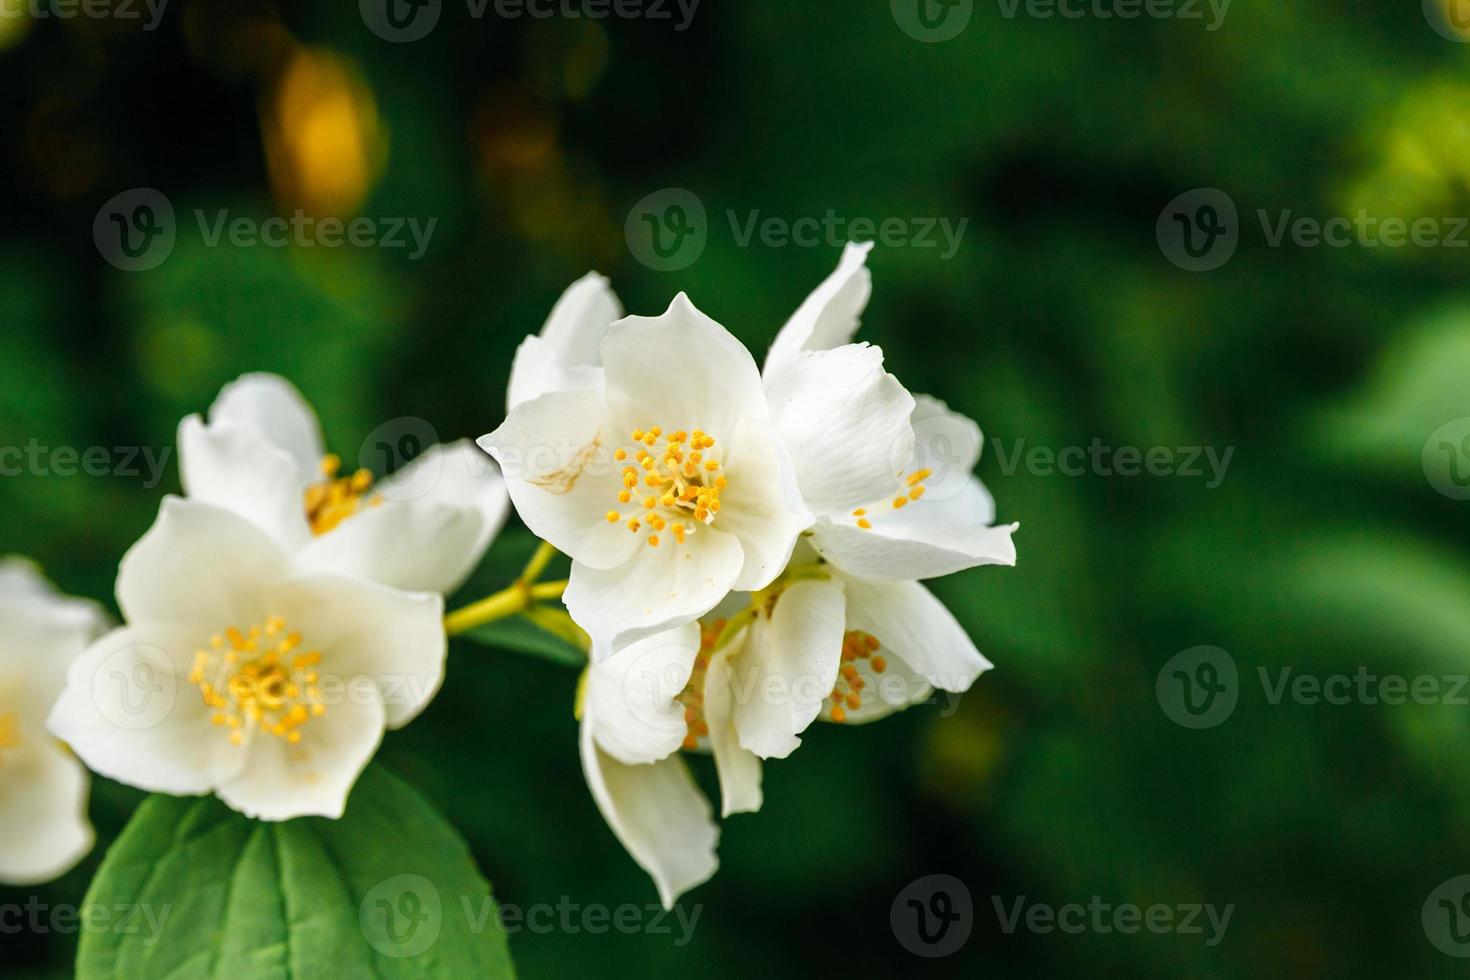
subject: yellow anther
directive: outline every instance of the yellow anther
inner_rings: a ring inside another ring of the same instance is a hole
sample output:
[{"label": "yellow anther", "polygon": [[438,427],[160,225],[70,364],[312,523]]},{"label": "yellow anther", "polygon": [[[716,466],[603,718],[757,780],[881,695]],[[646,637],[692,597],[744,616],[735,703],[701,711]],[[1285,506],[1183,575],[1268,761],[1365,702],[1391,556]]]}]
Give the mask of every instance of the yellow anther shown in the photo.
[{"label": "yellow anther", "polygon": [[636,519],[631,519],[627,522],[627,526],[630,531],[637,532],[640,528],[640,522]]},{"label": "yellow anther", "polygon": [[620,503],[627,503],[631,501],[632,495],[630,490],[625,489],[619,492],[618,498]]},{"label": "yellow anther", "polygon": [[626,449],[620,448],[614,452],[614,459],[620,461],[625,460],[627,457]]},{"label": "yellow anther", "polygon": [[865,518],[860,518],[857,522],[857,526],[862,529],[870,529],[873,527],[872,522]]},{"label": "yellow anther", "polygon": [[852,516],[858,517],[862,517],[867,513],[866,508],[859,508],[852,511]]},{"label": "yellow anther", "polygon": [[615,524],[621,520],[621,516],[616,510],[608,510],[605,516],[608,523]]},{"label": "yellow anther", "polygon": [[871,660],[871,665],[874,671],[878,673],[883,673],[886,669],[886,660],[881,656],[874,656]]},{"label": "yellow anther", "polygon": [[911,487],[915,486],[932,475],[932,469],[928,468],[923,468],[912,473],[907,479],[907,485]]},{"label": "yellow anther", "polygon": [[916,501],[922,497],[927,489],[923,486],[915,486],[908,494],[909,499]]},{"label": "yellow anther", "polygon": [[834,706],[831,711],[831,721],[838,723],[842,723],[846,721],[846,714],[843,708],[839,706]]},{"label": "yellow anther", "polygon": [[652,547],[657,547],[659,543],[659,536],[656,534],[651,534],[648,539],[648,545]]},{"label": "yellow anther", "polygon": [[632,440],[636,442],[641,442],[644,435],[643,430],[635,428],[632,432],[631,435]]},{"label": "yellow anther", "polygon": [[652,509],[657,503],[657,498],[652,495],[644,497],[643,502],[643,507],[646,509]]},{"label": "yellow anther", "polygon": [[898,496],[892,502],[893,509],[902,509],[909,501],[907,496]]},{"label": "yellow anther", "polygon": [[719,469],[720,465],[717,461],[711,460],[704,463],[705,470],[712,472]]}]

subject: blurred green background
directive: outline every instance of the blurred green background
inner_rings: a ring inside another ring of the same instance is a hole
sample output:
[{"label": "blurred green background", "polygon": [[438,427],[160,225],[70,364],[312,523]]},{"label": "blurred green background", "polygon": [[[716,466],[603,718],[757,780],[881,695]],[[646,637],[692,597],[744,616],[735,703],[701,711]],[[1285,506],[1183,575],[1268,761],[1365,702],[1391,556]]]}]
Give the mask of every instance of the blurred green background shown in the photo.
[{"label": "blurred green background", "polygon": [[[1437,977],[1464,973],[1426,938],[1419,912],[1437,884],[1470,870],[1470,717],[1463,705],[1270,705],[1256,672],[1440,675],[1470,670],[1468,505],[1436,490],[1420,461],[1432,432],[1470,413],[1470,321],[1463,249],[1270,246],[1254,215],[1470,215],[1470,51],[1434,30],[1417,3],[1236,2],[1217,31],[1204,20],[1010,17],[986,0],[955,39],[926,44],[905,33],[888,4],[702,3],[686,31],[670,20],[472,17],[454,1],[426,39],[388,44],[366,29],[355,5],[176,0],[153,32],[125,21],[0,16],[0,414],[4,445],[171,447],[178,418],[206,408],[221,384],[250,369],[285,373],[315,402],[332,446],[349,458],[374,427],[401,416],[428,419],[443,439],[483,434],[500,421],[511,353],[572,279],[593,268],[609,275],[630,312],[655,313],[680,289],[758,352],[838,258],[837,247],[740,245],[725,215],[968,218],[960,250],[878,246],[863,333],[910,389],[934,393],[981,422],[990,441],[981,469],[1005,520],[1020,520],[1018,568],[974,570],[935,586],[996,665],[944,720],[932,705],[866,728],[815,727],[793,758],[767,766],[765,810],[725,823],[716,879],[684,898],[703,909],[689,946],[655,935],[514,934],[511,948],[523,976],[897,974],[1162,977]],[[466,837],[503,903],[654,902],[654,888],[610,835],[584,787],[577,759],[572,670],[464,644],[452,650],[448,686],[419,722],[389,737],[381,758],[431,797]],[[164,479],[24,474],[0,479],[1,550],[32,555],[69,591],[109,601],[117,560],[178,483],[172,456]],[[429,250],[206,247],[193,209],[253,216],[308,214],[438,219]],[[1235,905],[1223,943],[1199,936],[1005,933],[992,902],[1086,903],[1096,894],[1109,903]],[[1095,437],[1112,446],[1235,448],[1225,480],[1003,472],[995,448],[1087,446]],[[888,906],[907,883],[931,872],[961,877],[975,899],[974,931],[963,951],[942,961],[917,960],[893,939]],[[92,239],[93,216],[114,193],[158,187],[180,215],[175,249],[157,269],[129,274],[105,263]],[[1220,187],[1240,208],[1240,245],[1231,261],[1205,274],[1176,269],[1154,239],[1161,208],[1192,187]],[[1226,648],[1241,669],[1240,705],[1218,728],[1186,730],[1160,710],[1154,679],[1171,656],[1202,643]],[[709,211],[708,246],[687,269],[661,273],[636,261],[623,235],[630,207],[666,186],[692,189]],[[0,902],[75,902],[141,794],[99,779],[92,808],[102,845],[77,871],[41,889],[0,889]],[[0,934],[4,973],[67,976],[75,937]],[[514,520],[462,601],[511,577],[534,543]]]}]

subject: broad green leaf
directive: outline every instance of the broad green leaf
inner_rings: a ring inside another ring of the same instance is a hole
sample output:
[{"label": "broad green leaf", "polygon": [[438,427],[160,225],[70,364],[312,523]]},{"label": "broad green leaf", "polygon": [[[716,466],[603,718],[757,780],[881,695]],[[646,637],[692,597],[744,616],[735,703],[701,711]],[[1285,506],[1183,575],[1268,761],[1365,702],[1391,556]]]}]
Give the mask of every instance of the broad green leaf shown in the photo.
[{"label": "broad green leaf", "polygon": [[541,658],[566,666],[581,667],[587,663],[587,657],[572,631],[577,629],[565,614],[534,607],[522,616],[516,616],[486,624],[465,632],[462,637],[479,643]]},{"label": "broad green leaf", "polygon": [[212,798],[153,797],[146,801],[108,854],[88,893],[86,908],[135,909],[127,923],[83,929],[76,974],[82,980],[101,978],[225,977],[255,980],[323,976],[404,978],[445,977],[510,978],[514,975],[496,906],[461,837],[413,789],[381,768],[371,766],[357,784],[341,821],[307,818],[277,824],[249,820]]}]

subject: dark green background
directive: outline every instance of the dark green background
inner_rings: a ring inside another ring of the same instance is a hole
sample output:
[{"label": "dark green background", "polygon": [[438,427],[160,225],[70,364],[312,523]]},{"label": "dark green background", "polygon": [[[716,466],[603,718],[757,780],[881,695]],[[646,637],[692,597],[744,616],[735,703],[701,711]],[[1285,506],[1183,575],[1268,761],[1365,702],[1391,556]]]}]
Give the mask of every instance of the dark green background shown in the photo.
[{"label": "dark green background", "polygon": [[[926,707],[861,730],[819,725],[792,759],[767,766],[765,810],[725,824],[719,876],[684,899],[704,907],[690,947],[652,935],[516,934],[511,946],[523,976],[787,976],[938,971],[975,976],[1351,977],[1463,975],[1420,928],[1420,906],[1441,881],[1470,871],[1470,719],[1464,706],[1269,705],[1255,671],[1464,673],[1470,651],[1467,504],[1436,493],[1419,464],[1431,432],[1470,411],[1464,250],[1268,247],[1255,211],[1329,217],[1362,208],[1406,218],[1470,214],[1470,52],[1431,30],[1417,3],[1235,2],[1218,32],[1199,21],[1008,18],[985,0],[960,38],[926,45],[901,32],[885,3],[703,2],[687,33],[666,22],[472,19],[452,0],[427,40],[388,45],[366,31],[353,4],[286,5],[176,0],[156,33],[117,23],[46,21],[0,55],[0,415],[5,445],[169,447],[177,421],[246,369],[287,373],[319,408],[331,444],[348,456],[380,422],[405,416],[429,419],[443,438],[483,434],[500,421],[510,355],[568,282],[593,267],[610,276],[630,312],[656,313],[681,289],[758,352],[838,257],[836,248],[738,246],[723,215],[969,218],[960,253],[877,247],[864,333],[910,389],[935,393],[980,421],[992,443],[980,467],[1005,519],[1020,520],[1018,566],[956,575],[936,587],[995,664],[948,720]],[[465,835],[503,903],[652,903],[656,893],[599,819],[577,765],[572,670],[467,645],[453,649],[447,688],[419,722],[388,739],[382,759],[428,794]],[[439,219],[429,253],[416,264],[397,251],[205,248],[188,220],[163,266],[131,275],[103,263],[90,238],[93,215],[118,190],[157,186],[183,215],[197,207],[264,216],[285,205],[267,175],[260,123],[271,67],[244,73],[222,52],[261,21],[352,60],[375,99],[388,140],[387,164],[357,213]],[[35,556],[69,592],[108,598],[118,558],[178,483],[174,466],[157,489],[130,477],[0,478],[1,550]],[[991,902],[1234,903],[1225,941],[1208,949],[1200,936],[1003,933]],[[1111,445],[1236,448],[1226,480],[1001,473],[994,445],[1086,446],[1095,437]],[[937,963],[913,958],[892,938],[888,904],[909,881],[932,872],[960,876],[976,901],[975,931],[961,954]],[[1153,229],[1165,202],[1200,185],[1224,189],[1241,209],[1240,249],[1222,269],[1191,275],[1162,256]],[[1226,648],[1241,667],[1241,705],[1221,727],[1188,732],[1159,710],[1154,678],[1170,656],[1201,643]],[[711,213],[708,249],[677,274],[645,269],[623,244],[623,221],[635,201],[669,185],[695,190]],[[0,936],[4,973],[67,974],[74,936]],[[533,545],[514,521],[463,598],[504,583]],[[104,846],[126,820],[140,794],[99,779],[92,810]],[[0,901],[79,902],[102,847],[79,870],[42,889],[0,889]]]}]

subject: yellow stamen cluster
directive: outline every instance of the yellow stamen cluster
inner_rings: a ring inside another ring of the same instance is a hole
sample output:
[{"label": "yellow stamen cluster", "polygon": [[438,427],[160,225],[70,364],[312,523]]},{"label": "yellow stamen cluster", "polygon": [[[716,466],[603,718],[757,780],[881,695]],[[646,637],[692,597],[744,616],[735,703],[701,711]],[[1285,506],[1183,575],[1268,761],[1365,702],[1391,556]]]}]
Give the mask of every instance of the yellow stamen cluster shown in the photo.
[{"label": "yellow stamen cluster", "polygon": [[331,531],[343,521],[357,513],[362,506],[378,506],[383,502],[381,497],[367,498],[373,484],[373,475],[368,469],[360,468],[348,476],[338,477],[342,459],[334,454],[328,454],[321,462],[322,481],[309,486],[305,492],[305,510],[313,534],[319,536]]},{"label": "yellow stamen cluster", "polygon": [[[911,502],[921,499],[926,491],[924,483],[934,472],[929,468],[922,468],[909,474],[905,479],[905,488],[890,501],[892,510],[900,510]],[[868,516],[868,508],[856,508],[851,514],[859,528],[872,529],[873,525]]]},{"label": "yellow stamen cluster", "polygon": [[711,524],[720,510],[720,492],[727,484],[720,461],[710,456],[717,440],[698,429],[688,432],[680,429],[665,436],[659,426],[647,430],[635,429],[630,433],[634,449],[620,448],[614,452],[614,459],[623,464],[618,504],[632,506],[631,511],[608,510],[604,518],[611,524],[624,522],[629,531],[636,534],[645,527],[649,528],[648,546],[659,547],[661,533],[668,530],[679,545],[701,524]]},{"label": "yellow stamen cluster", "polygon": [[313,718],[326,714],[315,668],[322,658],[319,651],[295,653],[303,644],[300,633],[287,631],[285,621],[273,616],[262,626],[251,626],[245,632],[233,627],[210,638],[209,649],[198,649],[188,680],[199,688],[204,704],[214,709],[211,724],[228,729],[231,743],[242,744],[247,726],[297,745],[302,738],[301,728]]},{"label": "yellow stamen cluster", "polygon": [[704,716],[704,702],[705,682],[717,639],[725,628],[727,620],[721,618],[702,626],[701,647],[696,657],[689,681],[676,699],[685,709],[685,721],[689,728],[683,743],[683,749],[692,750],[698,747],[700,739],[709,736],[709,728]]},{"label": "yellow stamen cluster", "polygon": [[855,711],[862,707],[862,692],[867,684],[857,667],[857,662],[866,660],[874,673],[883,673],[886,669],[886,660],[877,653],[881,646],[875,636],[859,631],[847,631],[844,636],[841,663],[838,679],[828,699],[831,703],[830,716],[833,722],[841,723],[846,721],[848,711]]},{"label": "yellow stamen cluster", "polygon": [[[20,747],[22,743],[17,715],[13,712],[0,713],[0,751],[7,750],[13,750]],[[3,755],[0,755],[0,768],[4,763]]]}]

